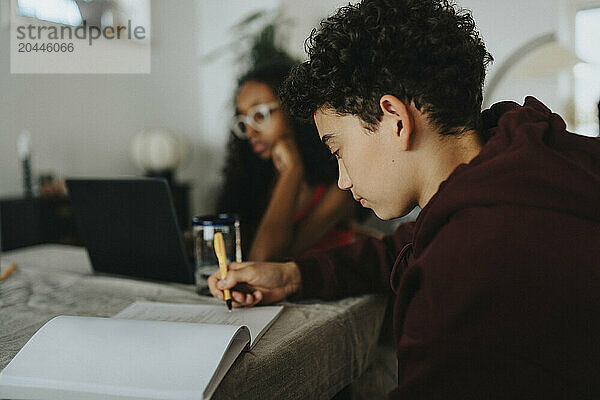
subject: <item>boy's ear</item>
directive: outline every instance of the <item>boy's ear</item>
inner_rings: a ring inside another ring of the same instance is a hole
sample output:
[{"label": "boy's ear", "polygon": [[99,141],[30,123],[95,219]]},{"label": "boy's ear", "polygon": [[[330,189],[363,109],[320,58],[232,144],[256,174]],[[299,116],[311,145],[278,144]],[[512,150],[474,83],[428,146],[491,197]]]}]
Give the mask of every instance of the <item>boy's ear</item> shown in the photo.
[{"label": "boy's ear", "polygon": [[380,106],[383,112],[384,119],[388,119],[389,123],[393,123],[395,132],[400,140],[401,148],[406,151],[410,149],[410,140],[414,130],[414,122],[413,117],[407,105],[403,101],[392,95],[383,95],[380,100]]}]

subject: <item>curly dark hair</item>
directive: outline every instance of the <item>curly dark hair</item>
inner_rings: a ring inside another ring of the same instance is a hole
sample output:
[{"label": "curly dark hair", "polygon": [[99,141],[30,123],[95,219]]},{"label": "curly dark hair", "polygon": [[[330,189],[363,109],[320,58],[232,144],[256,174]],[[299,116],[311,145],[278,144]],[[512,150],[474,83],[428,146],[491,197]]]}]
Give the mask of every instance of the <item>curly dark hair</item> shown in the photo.
[{"label": "curly dark hair", "polygon": [[[224,170],[225,182],[217,202],[217,212],[237,213],[240,218],[243,250],[244,254],[248,254],[252,239],[269,202],[275,181],[275,170],[272,160],[261,160],[253,151],[248,141],[239,139],[231,132],[227,147],[228,156]],[[337,164],[331,157],[325,146],[321,143],[313,121],[304,121],[286,118],[301,156],[305,173],[304,178],[309,185],[327,184],[334,183],[337,178]],[[263,83],[270,87],[276,95],[292,68],[298,64],[280,58],[277,62],[264,63],[244,74],[238,81],[238,91],[246,82],[253,81]]]},{"label": "curly dark hair", "polygon": [[372,131],[376,129],[383,114],[378,101],[384,94],[391,94],[408,103],[414,102],[415,107],[427,115],[430,122],[442,134],[458,134],[467,129],[478,129],[483,96],[482,91],[486,68],[492,59],[477,31],[471,14],[444,0],[365,0],[358,4],[340,8],[336,14],[322,21],[319,28],[313,30],[305,45],[309,60],[296,67],[285,84],[281,94],[284,108],[290,113],[311,121],[315,112],[323,106],[330,107],[340,114],[353,114],[361,119],[365,127]]}]

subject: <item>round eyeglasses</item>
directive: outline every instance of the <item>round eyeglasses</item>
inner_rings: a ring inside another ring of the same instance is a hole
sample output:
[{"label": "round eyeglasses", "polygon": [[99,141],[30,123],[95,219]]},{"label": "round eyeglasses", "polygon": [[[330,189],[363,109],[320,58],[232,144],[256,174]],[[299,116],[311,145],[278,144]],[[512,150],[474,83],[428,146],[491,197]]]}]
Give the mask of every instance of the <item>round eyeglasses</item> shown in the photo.
[{"label": "round eyeglasses", "polygon": [[270,121],[271,112],[279,108],[280,106],[278,102],[269,102],[271,103],[259,104],[249,109],[247,115],[241,115],[241,114],[234,116],[231,122],[231,130],[238,138],[243,140],[248,139],[247,132],[247,125],[258,131],[262,131],[267,127]]}]

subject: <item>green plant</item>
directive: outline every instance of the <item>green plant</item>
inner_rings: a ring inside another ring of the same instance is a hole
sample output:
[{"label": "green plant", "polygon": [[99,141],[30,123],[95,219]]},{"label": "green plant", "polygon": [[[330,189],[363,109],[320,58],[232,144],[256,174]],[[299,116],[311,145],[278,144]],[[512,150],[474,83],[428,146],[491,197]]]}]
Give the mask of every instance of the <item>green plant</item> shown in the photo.
[{"label": "green plant", "polygon": [[290,55],[283,49],[283,39],[285,39],[285,31],[283,27],[290,24],[290,19],[282,19],[280,12],[265,10],[260,10],[245,17],[239,22],[232,26],[231,30],[233,38],[230,42],[214,50],[202,57],[202,62],[210,63],[229,53],[233,53],[237,63],[242,65],[247,69],[258,68],[265,65],[279,63],[291,60]]}]

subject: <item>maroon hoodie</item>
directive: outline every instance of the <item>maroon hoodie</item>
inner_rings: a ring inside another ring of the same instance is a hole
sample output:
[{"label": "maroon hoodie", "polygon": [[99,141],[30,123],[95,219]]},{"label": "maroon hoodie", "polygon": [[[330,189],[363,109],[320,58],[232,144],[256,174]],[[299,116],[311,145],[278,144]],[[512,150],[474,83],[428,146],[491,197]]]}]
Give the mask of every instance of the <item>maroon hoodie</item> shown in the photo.
[{"label": "maroon hoodie", "polygon": [[468,164],[457,167],[421,212],[416,222],[402,225],[392,234],[382,240],[368,239],[326,251],[310,253],[296,260],[302,275],[302,297],[330,299],[376,291],[389,291],[395,294],[394,323],[399,371],[398,387],[389,394],[392,399],[509,399],[600,398],[600,140],[567,133],[563,120],[534,98],[527,97],[523,106],[509,101],[497,104],[482,114],[486,134],[489,138],[479,155]]}]

